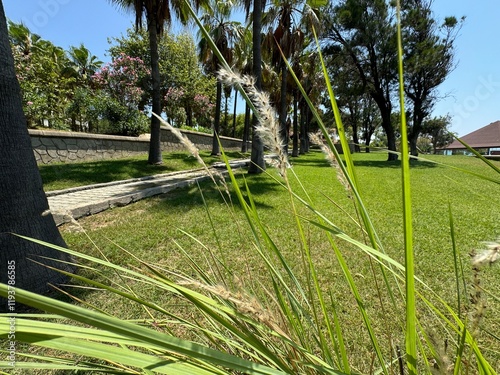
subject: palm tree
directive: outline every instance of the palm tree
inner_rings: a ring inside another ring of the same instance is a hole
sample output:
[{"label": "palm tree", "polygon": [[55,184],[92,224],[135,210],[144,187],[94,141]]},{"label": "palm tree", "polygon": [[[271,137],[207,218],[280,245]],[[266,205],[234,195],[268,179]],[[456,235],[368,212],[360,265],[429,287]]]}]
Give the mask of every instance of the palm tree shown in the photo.
[{"label": "palm tree", "polygon": [[[241,26],[239,22],[229,20],[232,9],[231,2],[223,2],[215,0],[211,0],[207,6],[205,12],[201,18],[205,28],[226,61],[231,65],[233,57],[233,46],[235,42],[241,34]],[[202,35],[199,45],[200,60],[205,66],[207,71],[212,74],[216,75],[220,67],[220,63],[217,57],[210,48],[206,40]],[[212,155],[220,155],[219,144],[217,138],[220,128],[220,119],[222,96],[222,84],[218,79],[217,84],[217,88],[215,112],[214,123],[214,133],[212,149]]]},{"label": "palm tree", "polygon": [[281,83],[278,113],[279,115],[280,130],[282,138],[285,142],[284,147],[286,153],[288,149],[288,134],[287,117],[289,102],[287,95],[288,72],[287,61],[299,52],[303,51],[305,40],[305,32],[302,30],[307,28],[311,24],[318,28],[319,21],[313,9],[304,0],[272,0],[272,4],[266,13],[263,19],[263,23],[269,27],[264,39],[265,50],[270,52],[270,56],[271,64],[278,69],[281,74]]},{"label": "palm tree", "polygon": [[[266,4],[266,0],[245,0],[244,5],[247,16],[250,14],[250,7],[253,2],[252,22],[253,48],[253,73],[255,80],[255,86],[257,90],[262,90],[262,47],[261,43],[262,39],[261,35],[262,31],[262,12]],[[257,132],[253,131],[252,135],[252,141],[251,162],[249,168],[248,173],[253,174],[261,173],[265,170],[264,151],[263,143]],[[257,125],[258,119],[254,114],[253,119],[253,129],[254,131]]]},{"label": "palm tree", "polygon": [[[0,172],[0,263],[3,269],[0,273],[0,282],[8,284],[8,269],[11,276],[15,275],[15,287],[41,293],[49,291],[49,283],[54,284],[65,282],[68,278],[61,274],[35,262],[40,262],[72,272],[73,267],[47,259],[71,260],[66,256],[53,249],[16,237],[12,233],[26,236],[65,247],[65,243],[58,231],[48,205],[34,156],[22,106],[20,87],[16,77],[3,6],[0,1]],[[0,305],[0,310],[5,311],[8,307],[4,300]]]},{"label": "palm tree", "polygon": [[41,44],[43,40],[40,35],[32,33],[23,23],[17,24],[9,20],[8,25],[9,39],[11,43],[19,49],[23,55],[27,56],[34,51],[41,50],[42,48]]},{"label": "palm tree", "polygon": [[[119,7],[133,11],[136,17],[135,22],[137,30],[142,27],[143,18],[145,18],[148,32],[151,56],[152,99],[152,111],[159,116],[161,115],[161,92],[159,63],[158,40],[163,33],[164,25],[170,25],[172,20],[172,10],[182,23],[187,23],[188,15],[183,1],[165,0],[109,0],[113,3],[117,4]],[[155,116],[151,116],[151,136],[148,161],[151,164],[162,164],[161,144],[160,133],[160,121]],[[197,8],[202,3],[207,2],[202,0],[193,0]]]},{"label": "palm tree", "polygon": [[70,63],[65,69],[66,73],[76,78],[80,81],[84,83],[89,83],[91,78],[98,70],[103,64],[103,62],[99,60],[97,56],[91,54],[91,53],[82,43],[79,47],[71,46],[68,52]]},{"label": "palm tree", "polygon": [[[72,91],[70,97],[72,102],[67,109],[67,113],[71,116],[71,126],[72,130],[80,131],[84,130],[82,126],[84,122],[82,116],[82,107],[86,106],[81,104],[82,99],[88,97],[89,90],[92,84],[92,77],[98,70],[102,66],[103,62],[99,60],[97,56],[93,55],[82,43],[79,47],[71,46],[67,54],[67,62],[62,71],[62,75],[72,79]],[[93,132],[95,123],[88,118],[88,131]],[[77,126],[77,113],[80,117],[80,124]]]},{"label": "palm tree", "polygon": [[[248,28],[245,28],[241,36],[235,44],[233,54],[234,59],[233,63],[237,70],[239,70],[242,74],[247,75],[252,74],[253,68],[253,57],[252,34]],[[248,143],[250,132],[250,108],[247,102],[245,108],[245,114],[243,135],[241,152],[247,153],[248,149]],[[235,100],[236,102],[236,95]]]}]

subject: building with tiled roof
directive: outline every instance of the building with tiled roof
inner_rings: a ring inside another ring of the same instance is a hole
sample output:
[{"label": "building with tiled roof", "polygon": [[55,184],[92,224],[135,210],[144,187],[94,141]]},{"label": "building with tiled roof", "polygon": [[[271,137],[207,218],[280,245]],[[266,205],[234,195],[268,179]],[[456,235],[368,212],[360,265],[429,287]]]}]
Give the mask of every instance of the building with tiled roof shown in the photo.
[{"label": "building with tiled roof", "polygon": [[[461,140],[475,150],[484,155],[500,155],[500,121],[497,121],[470,133],[464,136],[460,137]],[[457,140],[456,140],[442,150],[447,154],[467,154],[470,152]]]}]

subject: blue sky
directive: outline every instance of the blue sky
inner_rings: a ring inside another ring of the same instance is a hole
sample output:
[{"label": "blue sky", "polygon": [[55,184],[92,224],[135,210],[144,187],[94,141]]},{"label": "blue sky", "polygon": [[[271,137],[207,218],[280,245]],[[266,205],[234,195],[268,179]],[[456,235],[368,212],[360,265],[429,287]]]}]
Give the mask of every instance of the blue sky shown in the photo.
[{"label": "blue sky", "polygon": [[[440,87],[440,92],[443,97],[435,107],[434,115],[443,115],[450,114],[452,118],[452,130],[461,136],[500,119],[500,30],[498,18],[500,7],[498,0],[482,0],[477,2],[470,0],[434,0],[433,8],[438,19],[452,15],[457,17],[466,16],[466,20],[457,39],[456,46],[456,57],[457,67]],[[72,45],[77,46],[82,43],[94,54],[98,56],[104,61],[108,60],[105,54],[109,46],[107,38],[120,36],[131,26],[134,20],[133,15],[119,10],[107,0],[3,0],[6,17],[15,22],[23,22],[34,32],[53,43],[66,49]]]}]

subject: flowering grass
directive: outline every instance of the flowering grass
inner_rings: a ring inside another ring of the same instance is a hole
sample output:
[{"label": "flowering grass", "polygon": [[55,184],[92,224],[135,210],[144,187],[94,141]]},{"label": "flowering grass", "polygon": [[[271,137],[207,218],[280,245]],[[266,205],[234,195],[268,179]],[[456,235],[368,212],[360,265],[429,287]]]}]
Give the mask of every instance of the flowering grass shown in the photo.
[{"label": "flowering grass", "polygon": [[[37,368],[85,370],[177,374],[344,374],[465,373],[496,374],[500,356],[497,318],[500,300],[494,287],[499,268],[490,267],[499,260],[498,217],[498,168],[481,160],[452,159],[472,165],[470,170],[460,165],[442,167],[446,159],[409,162],[405,121],[402,115],[402,165],[389,164],[350,155],[332,87],[324,74],[345,158],[341,160],[320,118],[292,73],[319,125],[329,150],[330,168],[316,157],[295,159],[293,169],[283,151],[273,112],[266,104],[266,97],[255,91],[252,83],[237,75],[222,61],[228,75],[219,78],[232,80],[250,102],[260,124],[256,129],[277,153],[278,168],[264,175],[247,178],[229,171],[231,185],[202,185],[198,191],[179,192],[163,202],[158,198],[126,208],[115,218],[89,229],[95,234],[102,230],[106,243],[86,247],[73,232],[85,231],[85,220],[68,230],[68,244],[74,239],[80,251],[58,248],[79,259],[80,273],[73,276],[77,284],[74,305],[19,290],[15,300],[59,316],[18,316],[15,333],[25,341],[53,351],[81,355],[85,359],[74,362],[50,358],[46,351],[34,359],[48,361]],[[77,323],[35,321],[28,318],[54,319],[61,315]],[[169,222],[162,219],[173,209],[176,217]],[[399,42],[400,82],[402,75],[402,48]],[[0,285],[0,295],[7,296],[7,285]],[[404,102],[402,83],[400,89],[401,108]],[[131,233],[141,233],[129,243]],[[118,233],[126,233],[123,238],[112,238]]]},{"label": "flowering grass", "polygon": [[[269,297],[256,291],[263,285],[272,288],[266,268],[254,251],[242,212],[231,213],[223,203],[221,196],[209,183],[202,186],[204,200],[197,188],[182,190],[80,220],[81,225],[109,260],[123,266],[139,266],[137,262],[124,257],[118,245],[132,252],[140,259],[173,269],[177,273],[191,273],[190,264],[180,248],[189,249],[189,258],[201,267],[215,273],[218,262],[211,262],[211,253],[231,271],[223,277],[231,285],[244,285],[261,300]],[[485,248],[481,241],[495,240],[500,230],[500,197],[497,186],[456,170],[429,162],[414,162],[411,167],[414,204],[415,263],[416,275],[453,307],[457,302],[448,209],[450,203],[453,214],[458,255],[465,268],[467,287],[472,288],[473,274],[470,254],[472,250]],[[386,163],[384,154],[354,154],[354,161],[366,204],[387,253],[399,262],[404,262],[399,170],[398,162]],[[324,235],[313,226],[308,226],[305,231],[322,288],[331,291],[351,357],[360,359],[352,366],[364,374],[370,372],[371,352],[353,299],[343,279],[341,270]],[[367,309],[374,321],[374,332],[380,337],[386,352],[404,346],[397,325],[405,320],[393,309],[388,294],[379,295],[381,276],[372,277],[373,267],[367,256],[346,242],[341,247]],[[332,199],[336,203],[324,206],[322,212],[347,233],[357,232],[361,240],[362,233],[346,214],[355,217],[353,206],[335,172],[318,151],[291,161],[313,203]],[[261,220],[292,266],[299,268],[298,237],[291,213],[285,202],[288,194],[272,176],[261,175],[246,179]],[[106,293],[86,291],[84,299],[116,316],[129,319],[146,319],[147,315],[140,306],[124,302]],[[426,325],[424,329],[443,349],[445,345],[444,328],[422,305],[417,312]],[[475,158],[432,156],[430,160],[490,174],[490,170]],[[68,226],[63,229],[64,236],[70,247],[95,255],[97,251],[85,235]],[[195,313],[185,304],[167,295],[163,296],[140,286],[136,293],[145,294],[158,303],[191,316]],[[497,320],[492,318],[500,313],[500,302],[489,297],[485,314],[489,318],[482,329],[494,334],[500,330]],[[494,366],[500,366],[500,343],[483,332],[485,353],[492,355]],[[483,288],[494,294],[500,268],[489,267],[481,275]],[[461,290],[463,315],[472,314],[474,307],[468,301],[471,290]],[[210,216],[216,222],[215,233],[210,228]],[[113,276],[103,271],[102,280]],[[183,235],[184,230],[197,239]],[[299,274],[304,282],[308,275]]]}]

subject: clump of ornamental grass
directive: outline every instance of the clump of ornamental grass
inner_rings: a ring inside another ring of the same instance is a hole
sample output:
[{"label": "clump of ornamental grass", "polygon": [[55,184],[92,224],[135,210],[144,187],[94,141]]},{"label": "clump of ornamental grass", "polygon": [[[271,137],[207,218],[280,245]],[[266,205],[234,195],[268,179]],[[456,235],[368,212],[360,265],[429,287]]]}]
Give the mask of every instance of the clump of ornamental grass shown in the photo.
[{"label": "clump of ornamental grass", "polygon": [[[479,374],[495,374],[494,370],[485,358],[476,341],[454,310],[413,274],[412,221],[406,143],[403,141],[402,167],[405,244],[405,265],[384,253],[373,224],[359,193],[353,163],[346,145],[346,138],[327,74],[325,76],[346,160],[346,167],[340,162],[331,142],[325,150],[350,187],[369,241],[362,242],[344,232],[311,201],[304,190],[299,194],[291,189],[287,179],[287,160],[276,119],[267,95],[256,90],[251,78],[239,76],[227,68],[219,73],[222,81],[242,88],[256,110],[259,124],[256,130],[267,145],[277,156],[279,172],[286,182],[282,186],[289,192],[290,206],[289,212],[293,217],[298,240],[293,258],[289,260],[270,234],[265,223],[259,217],[257,207],[247,186],[241,188],[225,157],[232,188],[253,237],[253,248],[263,262],[271,284],[271,289],[262,288],[266,298],[259,301],[243,288],[235,290],[191,259],[187,249],[182,249],[192,268],[190,275],[183,275],[143,261],[124,249],[126,256],[141,264],[138,268],[127,267],[67,249],[57,248],[79,259],[80,267],[97,271],[100,266],[118,273],[120,281],[107,284],[79,275],[72,275],[75,279],[125,298],[130,303],[137,303],[153,317],[146,323],[154,324],[158,316],[190,332],[193,340],[173,336],[169,330],[161,331],[124,319],[20,290],[16,294],[17,301],[51,313],[16,317],[18,339],[53,350],[60,350],[93,360],[75,361],[40,355],[30,355],[38,363],[18,362],[19,366],[78,371],[93,371],[129,373],[198,374],[247,374],[270,375],[295,374],[357,374],[349,343],[345,342],[343,331],[353,329],[348,323],[341,324],[338,302],[330,291],[324,290],[305,231],[305,224],[319,229],[329,247],[325,255],[335,261],[352,296],[368,339],[364,369],[371,374],[415,373],[429,370],[427,351],[433,351],[441,360],[439,364],[460,374],[462,353],[466,345],[473,354]],[[346,260],[347,246],[365,254],[379,265],[391,301],[389,308],[406,305],[405,325],[394,339],[398,343],[386,349],[374,329],[375,314],[366,305],[354,274]],[[432,342],[418,339],[426,332],[417,316],[416,294],[427,309],[433,312],[444,329],[460,336],[455,345],[455,360],[448,359],[448,351],[434,350]],[[183,316],[136,293],[138,283],[196,309],[197,315]],[[478,266],[498,261],[498,246],[487,246],[487,251],[475,258]],[[324,135],[326,130],[313,106],[308,103]],[[399,348],[404,340],[406,349],[394,357],[392,347]],[[82,323],[85,327],[58,320],[61,316]],[[0,285],[0,295],[8,296],[8,285]],[[9,326],[8,317],[0,317],[4,329]],[[215,53],[216,46],[205,31],[204,36],[210,40]],[[402,133],[404,141],[406,129],[402,120]],[[464,371],[470,374],[473,370],[469,365]],[[392,291],[388,275],[395,287]],[[305,209],[299,212],[298,203]]]}]

